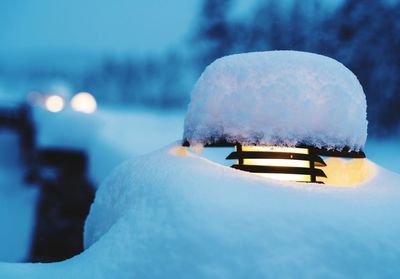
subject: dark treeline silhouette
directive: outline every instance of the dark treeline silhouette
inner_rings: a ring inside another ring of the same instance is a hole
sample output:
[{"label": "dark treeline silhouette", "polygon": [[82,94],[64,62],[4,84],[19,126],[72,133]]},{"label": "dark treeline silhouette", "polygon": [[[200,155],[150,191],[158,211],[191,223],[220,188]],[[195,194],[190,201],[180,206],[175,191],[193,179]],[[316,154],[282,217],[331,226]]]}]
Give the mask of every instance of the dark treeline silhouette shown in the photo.
[{"label": "dark treeline silhouette", "polygon": [[77,91],[88,91],[95,95],[99,102],[133,104],[162,108],[185,108],[190,98],[190,91],[196,79],[207,65],[217,58],[225,55],[243,52],[285,49],[308,51],[323,54],[338,60],[354,72],[359,79],[367,96],[368,107],[369,133],[373,135],[392,135],[400,132],[400,30],[400,1],[352,0],[344,1],[342,5],[333,9],[328,7],[318,0],[301,0],[283,1],[268,0],[259,2],[246,16],[233,16],[232,12],[237,0],[203,0],[191,35],[182,47],[155,56],[125,57],[109,56],[95,59],[83,66],[64,68],[66,64],[77,63],[68,60],[59,67],[46,67],[32,63],[24,69],[19,68],[12,70],[0,63],[0,79],[13,80],[19,91],[27,90],[43,90],[43,84],[50,80],[63,80]]},{"label": "dark treeline silhouette", "polygon": [[125,103],[138,104],[153,107],[165,108],[176,107],[183,107],[187,101],[186,96],[185,87],[183,84],[185,77],[183,61],[182,57],[176,53],[171,52],[167,55],[158,57],[134,58],[117,59],[112,57],[108,57],[102,60],[95,68],[85,73],[77,86],[95,94],[99,101],[111,103]]},{"label": "dark treeline silhouette", "polygon": [[400,3],[371,0],[360,1],[356,0],[346,0],[343,5],[332,11],[321,6],[321,1],[315,0],[293,0],[291,5],[283,5],[278,1],[261,1],[249,18],[239,19],[228,19],[229,9],[232,5],[233,0],[205,0],[202,9],[199,28],[194,38],[202,45],[197,49],[201,51],[200,69],[218,57],[234,53],[253,51],[288,49],[314,52],[332,57],[341,62],[353,71],[359,79],[367,96],[368,107],[369,133],[373,135],[380,135],[393,134],[395,130],[400,131],[400,50]]}]

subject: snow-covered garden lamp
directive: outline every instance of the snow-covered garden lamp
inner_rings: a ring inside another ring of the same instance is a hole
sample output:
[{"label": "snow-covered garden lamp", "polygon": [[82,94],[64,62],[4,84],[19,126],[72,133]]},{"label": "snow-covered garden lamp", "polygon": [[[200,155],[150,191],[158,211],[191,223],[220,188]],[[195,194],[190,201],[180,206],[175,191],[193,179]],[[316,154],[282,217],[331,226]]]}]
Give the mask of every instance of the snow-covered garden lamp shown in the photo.
[{"label": "snow-covered garden lamp", "polygon": [[369,165],[362,160],[365,156],[363,150],[367,135],[366,104],[365,94],[355,75],[342,64],[335,60],[324,56],[311,53],[292,51],[269,51],[232,55],[218,59],[208,66],[195,85],[185,122],[183,146],[201,145],[208,147],[232,147],[233,149],[226,159],[237,161],[231,166],[236,169],[275,179],[291,181],[348,184],[355,184],[366,177],[369,171]]}]

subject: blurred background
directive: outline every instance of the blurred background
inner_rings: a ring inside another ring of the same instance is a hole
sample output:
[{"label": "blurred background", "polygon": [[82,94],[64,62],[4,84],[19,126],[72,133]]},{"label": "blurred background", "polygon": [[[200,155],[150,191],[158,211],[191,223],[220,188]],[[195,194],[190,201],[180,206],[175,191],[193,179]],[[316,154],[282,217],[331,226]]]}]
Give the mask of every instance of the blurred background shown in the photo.
[{"label": "blurred background", "polygon": [[365,150],[367,157],[393,171],[400,172],[400,77],[400,0],[332,0],[328,1],[308,0],[177,0],[117,1],[95,0],[2,0],[0,6],[0,261],[53,261],[65,259],[81,251],[83,223],[96,189],[111,170],[123,160],[149,152],[181,138],[185,111],[189,101],[191,88],[205,67],[218,57],[241,52],[286,49],[309,51],[329,56],[341,62],[355,73],[364,88],[368,102],[369,139]]}]

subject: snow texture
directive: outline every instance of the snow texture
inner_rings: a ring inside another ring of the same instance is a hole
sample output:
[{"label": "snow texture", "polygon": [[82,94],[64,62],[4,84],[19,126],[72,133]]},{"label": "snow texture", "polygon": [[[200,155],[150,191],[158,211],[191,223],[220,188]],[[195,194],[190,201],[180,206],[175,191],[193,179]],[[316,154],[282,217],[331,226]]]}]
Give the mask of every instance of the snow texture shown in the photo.
[{"label": "snow texture", "polygon": [[364,183],[354,187],[334,187],[326,185],[278,182],[216,164],[181,147],[177,144],[127,162],[114,171],[99,189],[85,226],[85,252],[67,261],[49,264],[14,264],[0,263],[0,278],[40,278],[191,278],[396,278],[400,272],[400,243],[398,239],[400,232],[400,223],[396,221],[400,212],[400,176],[371,163],[376,169],[376,174]]},{"label": "snow texture", "polygon": [[306,144],[321,147],[341,149],[346,146],[354,150],[363,149],[367,136],[366,103],[365,94],[356,76],[342,64],[333,59],[318,54],[294,51],[267,51],[232,55],[220,58],[207,67],[195,85],[185,120],[184,137],[192,144],[202,144],[211,143],[223,139],[244,144],[283,145],[294,146],[298,144]]},{"label": "snow texture", "polygon": [[24,178],[24,170],[21,161],[21,154],[18,148],[18,136],[13,132],[2,130],[0,134],[0,261],[14,262],[19,261],[24,261],[28,258],[30,250],[31,236],[33,232],[35,223],[35,212],[37,200],[39,196],[39,189],[34,185],[26,185]]},{"label": "snow texture", "polygon": [[86,151],[89,159],[89,176],[96,186],[100,184],[112,169],[124,161],[135,156],[142,155],[164,146],[166,142],[170,142],[179,138],[182,133],[182,125],[184,116],[184,112],[158,111],[115,106],[117,107],[100,107],[94,114],[83,114],[67,109],[59,113],[52,113],[39,108],[34,109],[34,117],[37,128],[37,143],[39,147],[44,148],[53,147]]}]

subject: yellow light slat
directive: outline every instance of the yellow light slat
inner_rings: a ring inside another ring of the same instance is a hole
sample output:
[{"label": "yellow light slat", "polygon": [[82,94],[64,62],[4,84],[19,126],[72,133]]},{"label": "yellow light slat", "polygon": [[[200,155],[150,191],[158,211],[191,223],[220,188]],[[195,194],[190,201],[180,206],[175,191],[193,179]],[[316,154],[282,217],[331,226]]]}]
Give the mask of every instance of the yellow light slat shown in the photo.
[{"label": "yellow light slat", "polygon": [[310,154],[307,148],[286,147],[268,146],[242,146],[242,151],[247,152],[279,152],[301,154]]},{"label": "yellow light slat", "polygon": [[291,167],[297,167],[310,168],[310,163],[309,161],[301,160],[279,159],[243,159],[243,165],[249,165],[266,166],[270,166]]},{"label": "yellow light slat", "polygon": [[[285,159],[263,158],[243,158],[241,165],[258,166],[282,167],[307,168],[311,168],[311,163],[307,160]],[[304,148],[272,146],[252,146],[244,145],[238,150],[244,152],[258,152],[281,153],[304,154],[309,154],[309,148]],[[276,173],[253,173],[256,175],[272,179],[284,181],[312,182],[311,175],[307,174]]]}]

